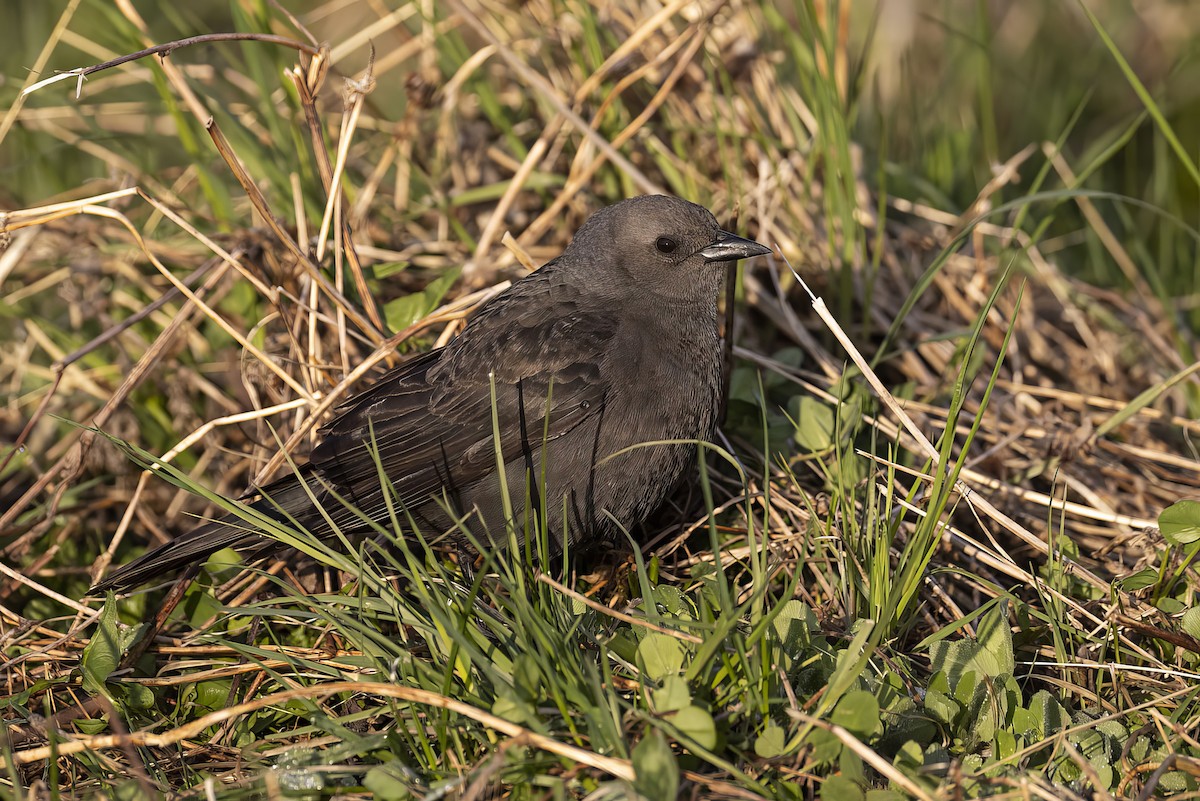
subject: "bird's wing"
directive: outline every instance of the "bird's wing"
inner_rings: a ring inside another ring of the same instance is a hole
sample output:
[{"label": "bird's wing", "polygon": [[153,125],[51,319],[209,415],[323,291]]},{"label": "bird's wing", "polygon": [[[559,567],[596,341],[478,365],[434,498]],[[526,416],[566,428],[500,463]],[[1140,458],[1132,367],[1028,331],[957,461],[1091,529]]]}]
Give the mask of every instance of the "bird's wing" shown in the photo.
[{"label": "bird's wing", "polygon": [[497,298],[477,316],[462,336],[443,349],[418,358],[387,375],[340,409],[336,417],[322,429],[323,439],[310,455],[310,467],[344,497],[374,505],[381,499],[378,466],[366,446],[373,443],[381,467],[404,504],[418,504],[444,488],[468,487],[497,468],[492,424],[498,426],[503,461],[539,453],[542,442],[555,440],[603,409],[607,389],[601,374],[601,355],[616,331],[613,320],[585,313],[555,296],[554,287],[542,282],[521,293]]}]

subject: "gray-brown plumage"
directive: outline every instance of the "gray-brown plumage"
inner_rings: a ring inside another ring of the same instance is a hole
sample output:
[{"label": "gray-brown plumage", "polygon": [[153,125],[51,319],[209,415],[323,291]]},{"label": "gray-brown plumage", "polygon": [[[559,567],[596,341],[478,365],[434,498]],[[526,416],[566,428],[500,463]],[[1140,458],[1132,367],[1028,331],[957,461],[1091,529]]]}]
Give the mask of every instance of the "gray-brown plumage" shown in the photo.
[{"label": "gray-brown plumage", "polygon": [[[562,254],[487,303],[449,345],[411,360],[380,379],[337,411],[305,466],[261,489],[251,506],[276,519],[290,518],[319,535],[332,533],[326,515],[345,533],[368,530],[359,513],[386,525],[390,518],[379,473],[380,465],[398,500],[429,537],[453,525],[446,504],[457,509],[476,538],[506,541],[493,432],[494,413],[515,521],[524,530],[526,497],[552,533],[582,543],[613,536],[620,525],[631,527],[653,512],[696,456],[695,441],[713,433],[721,386],[717,302],[726,263],[770,252],[766,247],[723,231],[705,208],[673,197],[646,195],[603,208],[588,219]],[[93,590],[126,589],[203,559],[223,547],[262,553],[273,544],[231,515],[204,525],[148,553],[99,582]]]}]

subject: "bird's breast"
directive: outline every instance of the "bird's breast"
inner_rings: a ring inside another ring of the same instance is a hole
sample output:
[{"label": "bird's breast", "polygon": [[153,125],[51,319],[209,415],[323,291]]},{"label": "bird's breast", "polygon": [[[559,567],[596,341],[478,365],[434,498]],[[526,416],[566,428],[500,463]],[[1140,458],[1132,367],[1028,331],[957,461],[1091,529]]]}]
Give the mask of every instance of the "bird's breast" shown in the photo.
[{"label": "bird's breast", "polygon": [[621,415],[617,418],[633,421],[631,434],[654,439],[683,439],[706,438],[710,435],[716,412],[720,388],[720,342],[716,328],[714,311],[712,325],[697,325],[697,319],[688,320],[688,325],[671,324],[669,320],[641,320],[641,325],[622,332],[620,345],[611,351],[613,358],[607,366],[614,392],[611,404],[620,407]]}]

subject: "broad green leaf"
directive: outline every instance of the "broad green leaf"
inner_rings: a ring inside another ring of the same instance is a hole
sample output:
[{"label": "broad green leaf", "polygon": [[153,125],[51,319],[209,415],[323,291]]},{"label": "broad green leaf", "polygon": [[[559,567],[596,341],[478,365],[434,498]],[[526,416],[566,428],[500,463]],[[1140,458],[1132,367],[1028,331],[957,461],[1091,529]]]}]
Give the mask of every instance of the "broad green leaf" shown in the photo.
[{"label": "broad green leaf", "polygon": [[865,796],[861,787],[850,779],[837,775],[830,775],[821,786],[820,797],[823,801],[865,801]]},{"label": "broad green leaf", "polygon": [[632,762],[635,773],[634,785],[640,794],[648,799],[674,799],[678,793],[679,777],[679,767],[666,737],[657,729],[651,729],[634,748],[632,754]]},{"label": "broad green leaf", "polygon": [[978,652],[978,644],[968,640],[955,640],[950,642],[942,641],[932,643],[930,647],[931,668],[935,671],[944,672],[949,687],[956,687],[963,673],[968,669],[968,665]]},{"label": "broad green leaf", "polygon": [[853,749],[845,748],[838,757],[838,767],[843,778],[847,778],[854,782],[861,788],[867,785],[865,766],[861,756]]},{"label": "broad green leaf", "polygon": [[1094,760],[1098,758],[1109,758],[1108,741],[1101,732],[1094,729],[1087,729],[1071,734],[1070,738],[1083,756],[1089,760]]},{"label": "broad green leaf", "polygon": [[681,732],[693,740],[701,747],[707,750],[714,748],[717,742],[717,737],[715,724],[710,713],[701,707],[693,705],[680,710],[668,718]]},{"label": "broad green leaf", "polygon": [[405,780],[402,766],[394,763],[386,763],[369,768],[363,780],[363,786],[372,793],[374,798],[380,801],[397,801],[414,797],[408,788],[408,784]]},{"label": "broad green leaf", "polygon": [[1104,734],[1114,742],[1121,743],[1123,747],[1129,736],[1129,730],[1117,720],[1109,718],[1099,721],[1096,725],[1096,729]]},{"label": "broad green leaf", "polygon": [[835,420],[835,412],[830,406],[812,396],[799,396],[794,400],[795,441],[803,447],[811,451],[818,452],[829,449],[834,444]]},{"label": "broad green leaf", "polygon": [[678,587],[664,584],[654,587],[654,598],[657,604],[664,608],[658,612],[665,611],[668,615],[682,617],[686,619],[692,619],[690,602]]},{"label": "broad green leaf", "polygon": [[763,732],[756,738],[754,748],[756,755],[768,759],[783,755],[786,749],[786,731],[778,725],[770,724],[764,728]]},{"label": "broad green leaf", "polygon": [[678,639],[658,632],[653,632],[645,637],[639,645],[637,651],[638,658],[647,676],[656,682],[677,674],[681,671],[684,657],[684,647]]},{"label": "broad green leaf", "polygon": [[897,751],[893,761],[894,765],[903,769],[907,769],[906,772],[912,771],[921,768],[924,764],[924,754],[921,746],[917,741],[909,740],[902,745]]},{"label": "broad green leaf", "polygon": [[1200,607],[1194,606],[1184,613],[1181,619],[1180,624],[1181,629],[1193,638],[1200,639]]},{"label": "broad green leaf", "polygon": [[190,626],[198,629],[207,621],[217,617],[224,609],[224,605],[200,584],[192,584],[185,593],[183,601],[176,609],[176,614],[185,618]]},{"label": "broad green leaf", "polygon": [[1031,699],[1028,708],[1038,726],[1037,733],[1038,739],[1050,737],[1062,730],[1068,724],[1069,718],[1066,710],[1047,690],[1038,690]]},{"label": "broad green leaf", "polygon": [[977,692],[980,682],[979,678],[975,671],[971,670],[967,670],[960,676],[954,691],[955,698],[965,707],[969,707]]},{"label": "broad green leaf", "polygon": [[1159,528],[1164,538],[1169,542],[1175,545],[1186,545],[1200,540],[1200,501],[1181,500],[1166,508],[1159,516]]},{"label": "broad green leaf", "polygon": [[811,747],[811,758],[816,765],[828,765],[833,763],[842,752],[844,745],[836,735],[823,728],[813,728],[802,741]]},{"label": "broad green leaf", "polygon": [[692,697],[686,680],[682,676],[675,675],[666,677],[662,682],[661,686],[653,691],[653,698],[655,711],[660,714],[677,711],[692,705]]},{"label": "broad green leaf", "polygon": [[80,733],[87,735],[97,735],[107,730],[108,724],[104,718],[80,718],[71,723]]},{"label": "broad green leaf", "polygon": [[798,656],[808,638],[809,631],[815,627],[815,618],[808,606],[801,601],[793,599],[786,602],[778,614],[771,623],[783,647],[784,652],[790,656]]},{"label": "broad green leaf", "polygon": [[150,688],[140,684],[129,683],[121,685],[123,691],[126,707],[143,711],[153,710],[155,703],[154,693]]},{"label": "broad green leaf", "polygon": [[193,687],[192,704],[205,714],[223,709],[229,704],[232,685],[231,680],[211,680],[198,682]]},{"label": "broad green leaf", "polygon": [[970,731],[976,742],[989,742],[993,740],[997,729],[997,719],[1004,717],[1005,710],[1002,700],[992,691],[992,686],[982,680],[975,685],[975,690],[970,702],[967,719],[969,723]]},{"label": "broad green leaf", "polygon": [[855,690],[849,692],[840,699],[831,716],[830,722],[843,727],[860,739],[864,739],[877,731],[881,726],[878,703],[873,694],[865,690]]},{"label": "broad green leaf", "polygon": [[535,727],[538,722],[538,717],[535,709],[531,704],[516,698],[505,696],[501,696],[492,704],[492,714],[516,724]]},{"label": "broad green leaf", "polygon": [[995,740],[997,756],[1002,759],[1006,759],[1014,754],[1017,748],[1017,742],[1015,737],[1011,731],[1002,728],[995,731]]},{"label": "broad green leaf", "polygon": [[971,666],[979,672],[992,678],[1004,675],[1011,675],[1015,669],[1015,659],[1013,647],[1012,633],[1008,623],[1005,603],[998,604],[982,618],[977,630],[977,639],[980,649]]},{"label": "broad green leaf", "polygon": [[1169,616],[1182,615],[1188,607],[1181,600],[1171,597],[1164,597],[1155,602],[1154,606]]},{"label": "broad green leaf", "polygon": [[924,701],[925,708],[931,715],[944,724],[951,724],[955,720],[961,709],[960,705],[950,695],[930,689],[926,694]]},{"label": "broad green leaf", "polygon": [[1117,583],[1122,590],[1132,592],[1155,584],[1159,579],[1159,574],[1157,570],[1153,568],[1145,568],[1129,576],[1119,580]]},{"label": "broad green leaf", "polygon": [[117,614],[117,605],[114,594],[110,591],[107,595],[104,606],[94,631],[88,643],[83,650],[80,663],[83,689],[90,694],[113,698],[106,685],[107,679],[117,667],[123,650]]},{"label": "broad green leaf", "polygon": [[910,797],[906,795],[891,789],[871,789],[866,792],[866,801],[905,801]]},{"label": "broad green leaf", "polygon": [[459,276],[460,268],[455,268],[445,272],[422,290],[396,299],[385,304],[384,314],[387,326],[394,332],[402,331],[423,318],[438,307],[447,292]]},{"label": "broad green leaf", "polygon": [[233,568],[241,568],[244,564],[244,560],[238,552],[232,548],[224,548],[210,555],[204,563],[204,568],[209,574],[218,575]]}]

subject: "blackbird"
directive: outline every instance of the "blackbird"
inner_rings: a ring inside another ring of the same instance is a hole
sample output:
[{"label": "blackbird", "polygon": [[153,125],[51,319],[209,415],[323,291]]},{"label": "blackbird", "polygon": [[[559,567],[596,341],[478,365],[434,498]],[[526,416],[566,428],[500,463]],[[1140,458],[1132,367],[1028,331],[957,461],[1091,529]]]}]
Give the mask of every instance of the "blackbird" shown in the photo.
[{"label": "blackbird", "polygon": [[[256,491],[249,505],[265,516],[298,524],[320,537],[372,531],[368,520],[389,525],[389,499],[400,520],[413,519],[424,534],[439,534],[463,525],[482,543],[508,542],[500,475],[507,482],[509,507],[517,532],[525,531],[527,509],[547,531],[585,545],[610,538],[652,513],[696,458],[696,441],[712,436],[722,383],[717,304],[727,262],[769,253],[769,248],[722,230],[711,213],[699,205],[669,196],[642,196],[598,210],[584,223],[563,253],[486,303],[449,345],[414,358],[385,375],[336,411],[304,466]],[[92,592],[130,589],[231,546],[257,558],[278,546],[237,516],[225,515],[157,547],[96,584]]]}]

